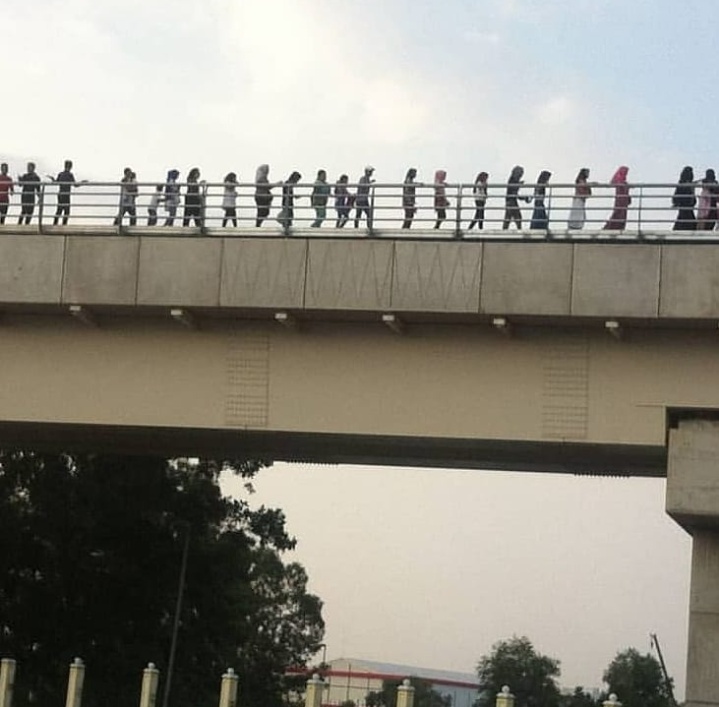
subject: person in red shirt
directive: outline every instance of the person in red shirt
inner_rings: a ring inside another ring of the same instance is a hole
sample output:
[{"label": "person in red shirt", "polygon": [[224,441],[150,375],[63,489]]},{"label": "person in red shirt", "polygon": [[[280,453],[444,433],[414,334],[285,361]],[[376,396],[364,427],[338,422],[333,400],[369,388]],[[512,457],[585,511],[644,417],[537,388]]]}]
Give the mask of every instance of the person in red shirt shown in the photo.
[{"label": "person in red shirt", "polygon": [[10,194],[14,193],[14,184],[12,178],[8,175],[9,168],[7,163],[2,163],[0,166],[0,225],[4,224],[7,215],[9,204],[9,198]]}]

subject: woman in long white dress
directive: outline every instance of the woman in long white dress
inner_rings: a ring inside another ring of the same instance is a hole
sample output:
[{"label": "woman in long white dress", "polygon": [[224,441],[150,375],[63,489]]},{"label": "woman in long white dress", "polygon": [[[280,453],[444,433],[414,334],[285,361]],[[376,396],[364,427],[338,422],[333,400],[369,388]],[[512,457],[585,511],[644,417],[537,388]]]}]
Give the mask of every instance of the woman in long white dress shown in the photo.
[{"label": "woman in long white dress", "polygon": [[581,168],[575,180],[575,189],[568,220],[568,228],[576,230],[583,228],[586,220],[586,201],[592,192],[591,187],[588,183],[590,172],[589,168]]}]

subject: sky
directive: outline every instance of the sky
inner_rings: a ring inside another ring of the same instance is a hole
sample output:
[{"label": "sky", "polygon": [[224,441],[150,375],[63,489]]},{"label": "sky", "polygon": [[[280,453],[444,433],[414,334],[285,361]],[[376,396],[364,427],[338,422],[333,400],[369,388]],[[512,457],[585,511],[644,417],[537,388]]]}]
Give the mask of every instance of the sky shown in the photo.
[{"label": "sky", "polygon": [[[365,164],[373,164],[377,181],[399,182],[409,167],[417,167],[419,181],[430,181],[435,169],[446,169],[449,182],[470,182],[481,169],[502,182],[514,164],[524,165],[527,179],[548,168],[556,181],[572,181],[580,167],[590,166],[594,180],[608,180],[618,165],[629,164],[632,181],[674,181],[683,166],[716,167],[716,17],[702,0],[338,0],[34,0],[0,3],[5,61],[1,157],[16,175],[31,158],[43,173],[59,172],[65,159],[74,160],[77,179],[114,180],[130,165],[141,180],[161,180],[169,168],[201,167],[203,179],[220,181],[229,170],[251,182],[257,164],[269,162],[275,180],[298,168],[309,180],[323,167],[333,181],[342,171],[358,179]],[[566,683],[594,684],[615,651],[629,645],[648,650],[648,632],[658,632],[672,673],[683,692],[690,540],[663,515],[663,482],[445,471],[278,466],[258,479],[258,499],[286,508],[291,530],[300,539],[297,555],[310,569],[314,589],[326,599],[328,653],[469,671],[496,639],[526,633],[542,650],[562,658]]]}]

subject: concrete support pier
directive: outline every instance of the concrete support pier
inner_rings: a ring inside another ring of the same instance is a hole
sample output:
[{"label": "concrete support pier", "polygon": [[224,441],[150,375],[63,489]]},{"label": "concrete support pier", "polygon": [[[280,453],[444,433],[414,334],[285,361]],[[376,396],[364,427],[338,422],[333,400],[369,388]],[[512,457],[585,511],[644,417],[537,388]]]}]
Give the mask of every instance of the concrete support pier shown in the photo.
[{"label": "concrete support pier", "polygon": [[719,707],[719,420],[684,420],[669,432],[669,445],[666,504],[666,511],[693,536],[692,553],[686,693],[686,707]]}]

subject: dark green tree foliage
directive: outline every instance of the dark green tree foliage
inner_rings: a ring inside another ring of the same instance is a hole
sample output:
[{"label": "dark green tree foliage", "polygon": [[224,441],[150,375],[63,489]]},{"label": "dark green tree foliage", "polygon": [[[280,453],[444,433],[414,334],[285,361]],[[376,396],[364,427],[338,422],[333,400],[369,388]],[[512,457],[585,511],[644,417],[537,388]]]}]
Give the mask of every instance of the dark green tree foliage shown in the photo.
[{"label": "dark green tree foliage", "polygon": [[508,685],[515,696],[515,707],[556,707],[559,703],[560,693],[556,680],[560,673],[560,661],[537,653],[528,637],[515,637],[501,641],[493,645],[491,653],[481,658],[477,667],[480,686],[480,704],[493,706],[496,695],[504,685]]},{"label": "dark green tree foliage", "polygon": [[[282,562],[281,553],[295,546],[285,529],[283,512],[265,507],[252,511],[246,502],[223,498],[218,485],[219,465],[212,463],[170,463],[158,458],[49,455],[0,452],[0,656],[18,660],[15,699],[16,706],[63,707],[69,662],[79,655],[87,665],[83,707],[124,707],[138,702],[141,671],[150,660],[166,671],[183,548],[189,534],[188,564],[171,701],[172,707],[208,707],[217,703],[220,675],[230,666],[239,672],[242,704],[273,706],[281,703],[283,673],[289,665],[302,665],[318,650],[324,632],[320,600],[307,592],[307,575],[299,564]],[[261,466],[260,462],[234,463],[234,471],[249,480]]]},{"label": "dark green tree foliage", "polygon": [[[414,707],[451,707],[451,696],[443,695],[433,688],[429,681],[416,677],[409,677],[410,683],[415,689],[414,698]],[[397,707],[397,689],[403,680],[383,680],[382,691],[370,691],[364,700],[367,707]]]},{"label": "dark green tree foliage", "polygon": [[649,654],[642,655],[633,647],[617,654],[604,673],[603,678],[609,689],[607,694],[616,693],[624,707],[672,707],[671,697],[662,673],[659,661]]},{"label": "dark green tree foliage", "polygon": [[580,686],[576,687],[575,688],[573,693],[569,695],[562,695],[560,702],[560,707],[597,707],[597,701]]}]

